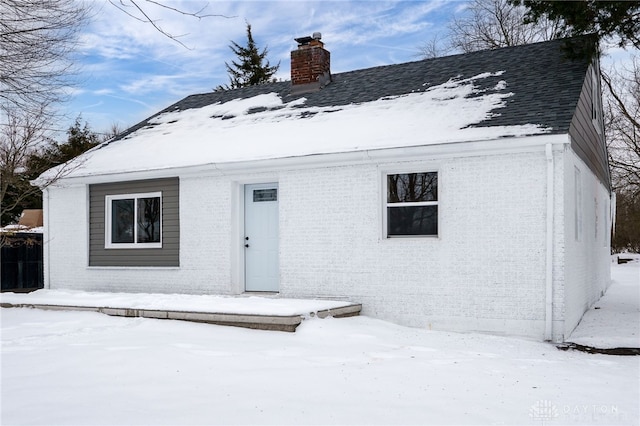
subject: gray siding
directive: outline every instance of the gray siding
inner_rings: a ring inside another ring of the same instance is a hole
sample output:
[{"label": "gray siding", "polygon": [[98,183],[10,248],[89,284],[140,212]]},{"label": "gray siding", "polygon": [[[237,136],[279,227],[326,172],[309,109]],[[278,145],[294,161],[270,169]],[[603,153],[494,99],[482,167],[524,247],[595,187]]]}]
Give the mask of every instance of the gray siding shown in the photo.
[{"label": "gray siding", "polygon": [[[174,178],[89,185],[90,199],[89,266],[179,266],[179,247],[180,243],[179,226],[179,178]],[[105,196],[132,193],[158,192],[162,191],[162,248],[148,249],[105,249]]]},{"label": "gray siding", "polygon": [[571,147],[576,153],[588,166],[608,190],[610,187],[610,178],[609,167],[604,135],[598,133],[592,121],[592,94],[591,85],[599,83],[592,81],[592,74],[590,68],[584,79],[581,93],[569,130],[572,141]]}]

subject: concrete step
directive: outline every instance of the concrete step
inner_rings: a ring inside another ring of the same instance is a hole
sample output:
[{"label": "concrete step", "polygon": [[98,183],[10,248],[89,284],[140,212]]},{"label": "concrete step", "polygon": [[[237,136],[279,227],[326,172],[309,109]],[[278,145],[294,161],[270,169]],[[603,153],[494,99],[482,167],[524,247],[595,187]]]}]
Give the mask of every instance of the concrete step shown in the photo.
[{"label": "concrete step", "polygon": [[321,318],[331,317],[340,318],[360,315],[362,304],[352,304],[341,307],[311,312],[307,315],[263,315],[209,312],[196,312],[182,311],[102,307],[22,303],[0,303],[1,308],[28,308],[48,310],[75,311],[83,311],[98,312],[112,316],[135,317],[178,320],[248,328],[253,329],[294,332],[305,318],[317,316]]}]

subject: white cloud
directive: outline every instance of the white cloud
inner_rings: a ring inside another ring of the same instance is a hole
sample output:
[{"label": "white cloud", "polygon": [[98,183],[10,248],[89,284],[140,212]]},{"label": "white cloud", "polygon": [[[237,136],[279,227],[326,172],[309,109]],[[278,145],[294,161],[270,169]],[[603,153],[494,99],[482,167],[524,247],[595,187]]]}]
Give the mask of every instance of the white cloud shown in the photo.
[{"label": "white cloud", "polygon": [[114,90],[106,88],[104,89],[103,89],[96,90],[92,93],[99,96],[112,94]]},{"label": "white cloud", "polygon": [[126,83],[119,86],[123,92],[134,95],[142,95],[150,93],[164,92],[175,93],[176,83],[180,84],[180,80],[186,78],[184,75],[154,75],[152,76],[142,76],[134,80],[131,80]]}]

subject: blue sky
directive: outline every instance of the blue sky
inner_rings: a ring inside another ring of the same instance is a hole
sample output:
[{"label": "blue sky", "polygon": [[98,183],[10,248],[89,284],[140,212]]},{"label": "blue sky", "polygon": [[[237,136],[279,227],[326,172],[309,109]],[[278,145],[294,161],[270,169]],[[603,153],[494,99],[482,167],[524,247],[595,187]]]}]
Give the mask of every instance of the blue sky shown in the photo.
[{"label": "blue sky", "polygon": [[93,18],[81,36],[77,60],[80,67],[78,86],[73,89],[71,101],[64,106],[70,125],[78,114],[96,131],[104,131],[114,123],[125,129],[190,94],[207,92],[228,81],[225,64],[236,58],[228,47],[232,39],[242,45],[246,42],[246,21],[252,25],[252,33],[259,47],[268,46],[271,64],[281,61],[277,78],[289,80],[289,52],[297,46],[293,38],[321,32],[325,46],[331,53],[331,68],[333,73],[376,66],[416,60],[419,46],[435,34],[445,34],[447,22],[457,13],[462,13],[466,3],[462,1],[268,1],[177,1],[165,0],[165,4],[185,10],[197,10],[206,6],[205,13],[221,15],[199,20],[177,14],[142,1],[146,12],[168,32],[178,35],[185,34],[180,39],[188,49],[163,36],[150,25],[136,21],[106,1],[93,1]]}]

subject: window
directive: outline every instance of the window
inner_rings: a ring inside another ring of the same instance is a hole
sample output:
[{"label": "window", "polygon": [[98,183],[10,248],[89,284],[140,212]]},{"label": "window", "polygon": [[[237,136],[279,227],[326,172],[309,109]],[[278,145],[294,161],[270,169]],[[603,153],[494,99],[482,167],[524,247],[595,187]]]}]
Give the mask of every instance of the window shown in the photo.
[{"label": "window", "polygon": [[582,188],[581,173],[577,166],[574,170],[574,179],[575,191],[574,195],[575,211],[574,221],[575,227],[575,241],[582,241]]},{"label": "window", "polygon": [[597,198],[594,197],[595,222],[594,231],[595,229],[594,238],[597,242],[598,237],[599,217],[598,202]]},{"label": "window", "polygon": [[107,225],[106,229],[105,248],[161,248],[162,198],[161,192],[150,193],[117,195],[108,195],[105,200]]},{"label": "window", "polygon": [[277,188],[272,188],[268,189],[259,189],[253,190],[253,202],[260,202],[277,201]]},{"label": "window", "polygon": [[597,63],[593,63],[591,71],[591,114],[592,122],[598,134],[602,135],[602,114],[601,93],[598,75],[596,71]]},{"label": "window", "polygon": [[438,232],[438,206],[437,183],[438,179],[437,172],[424,172],[420,173],[390,174],[386,176],[387,199],[386,206],[386,237],[407,236],[436,236]]}]

